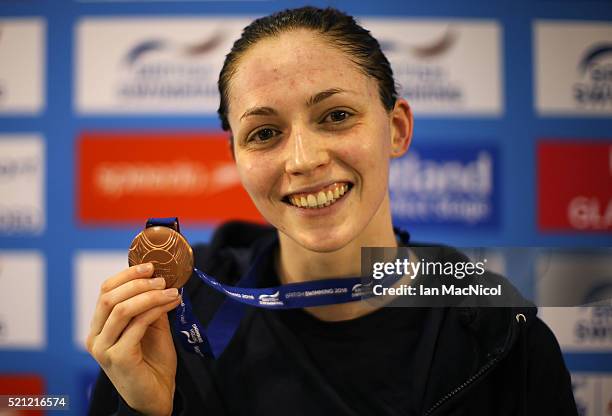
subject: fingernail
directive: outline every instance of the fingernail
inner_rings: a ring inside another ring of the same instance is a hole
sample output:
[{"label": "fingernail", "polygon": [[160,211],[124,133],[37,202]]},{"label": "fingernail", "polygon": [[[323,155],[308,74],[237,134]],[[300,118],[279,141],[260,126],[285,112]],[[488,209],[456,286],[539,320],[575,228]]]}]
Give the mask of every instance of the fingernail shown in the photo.
[{"label": "fingernail", "polygon": [[178,295],[178,289],[176,288],[171,288],[163,291],[164,295],[168,296],[169,297],[177,297]]},{"label": "fingernail", "polygon": [[157,277],[159,278],[154,278],[150,280],[150,284],[154,287],[159,287],[163,288],[165,285],[165,279],[163,278]]},{"label": "fingernail", "polygon": [[150,272],[152,270],[153,266],[151,263],[144,263],[146,264],[141,264],[136,267],[136,271],[139,273],[143,273],[142,274]]}]

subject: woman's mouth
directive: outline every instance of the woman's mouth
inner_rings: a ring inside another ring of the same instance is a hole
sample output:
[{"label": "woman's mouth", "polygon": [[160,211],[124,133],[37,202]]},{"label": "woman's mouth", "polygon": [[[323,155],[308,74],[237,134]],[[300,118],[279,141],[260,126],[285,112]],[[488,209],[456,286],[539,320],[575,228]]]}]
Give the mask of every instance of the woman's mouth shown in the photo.
[{"label": "woman's mouth", "polygon": [[327,207],[334,204],[339,200],[352,188],[352,184],[348,182],[343,182],[341,183],[334,183],[315,192],[301,193],[297,193],[289,195],[283,198],[283,201],[298,208],[313,209],[319,209]]}]

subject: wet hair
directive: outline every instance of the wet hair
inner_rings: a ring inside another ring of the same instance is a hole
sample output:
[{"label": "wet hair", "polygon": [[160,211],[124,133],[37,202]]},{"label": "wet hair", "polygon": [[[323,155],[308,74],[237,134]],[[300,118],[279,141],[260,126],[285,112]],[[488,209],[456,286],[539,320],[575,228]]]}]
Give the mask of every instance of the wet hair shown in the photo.
[{"label": "wet hair", "polygon": [[301,7],[303,8],[289,9],[255,20],[244,29],[241,36],[235,43],[226,58],[219,77],[218,86],[220,94],[220,103],[218,112],[223,130],[229,131],[228,112],[228,102],[229,84],[236,71],[239,59],[247,50],[258,42],[267,38],[274,37],[293,30],[306,29],[320,34],[324,40],[346,53],[349,58],[366,76],[370,76],[376,79],[378,83],[379,96],[384,107],[388,111],[392,110],[398,97],[391,67],[378,42],[369,32],[358,24],[353,17],[333,8]]}]

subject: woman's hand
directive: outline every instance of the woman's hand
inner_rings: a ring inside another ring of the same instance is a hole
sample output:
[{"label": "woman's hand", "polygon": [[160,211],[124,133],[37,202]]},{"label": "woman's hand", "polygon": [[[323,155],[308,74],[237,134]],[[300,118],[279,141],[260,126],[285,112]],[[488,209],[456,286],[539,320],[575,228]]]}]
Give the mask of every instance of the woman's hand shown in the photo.
[{"label": "woman's hand", "polygon": [[134,409],[148,415],[168,415],[172,412],[177,358],[166,313],[178,305],[180,301],[177,289],[165,289],[165,280],[161,278],[150,279],[153,273],[153,264],[146,263],[131,267],[106,280],[102,285],[86,344],[89,352],[100,365],[126,403]]}]

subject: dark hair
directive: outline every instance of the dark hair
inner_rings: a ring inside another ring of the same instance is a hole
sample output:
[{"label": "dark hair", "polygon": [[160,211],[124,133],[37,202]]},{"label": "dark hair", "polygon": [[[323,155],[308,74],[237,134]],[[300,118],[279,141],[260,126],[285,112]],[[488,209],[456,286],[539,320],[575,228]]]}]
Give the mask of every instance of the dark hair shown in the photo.
[{"label": "dark hair", "polygon": [[353,17],[333,8],[301,7],[303,8],[289,9],[255,20],[244,29],[241,36],[235,43],[226,58],[219,77],[218,86],[220,94],[220,105],[218,111],[223,130],[229,131],[228,112],[228,97],[229,83],[236,71],[237,63],[240,58],[248,49],[259,41],[271,37],[296,29],[307,29],[321,34],[332,45],[344,51],[355,64],[368,76],[375,78],[378,82],[379,95],[384,107],[389,111],[394,107],[397,97],[397,93],[391,67],[378,42],[369,32],[358,24]]}]

